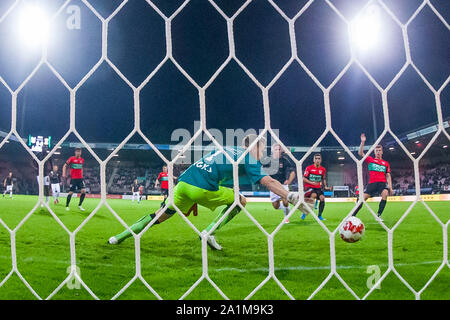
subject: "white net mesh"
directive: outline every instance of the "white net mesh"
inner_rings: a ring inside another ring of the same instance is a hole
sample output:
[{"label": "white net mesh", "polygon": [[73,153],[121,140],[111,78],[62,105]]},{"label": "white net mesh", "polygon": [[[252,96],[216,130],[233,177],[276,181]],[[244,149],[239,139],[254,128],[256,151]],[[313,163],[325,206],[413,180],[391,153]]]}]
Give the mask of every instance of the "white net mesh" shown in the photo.
[{"label": "white net mesh", "polygon": [[[105,206],[125,228],[129,227],[107,202],[106,165],[124,146],[133,135],[138,134],[168,166],[169,176],[169,189],[173,191],[173,169],[178,156],[171,160],[166,158],[144,134],[140,127],[140,92],[169,59],[189,82],[198,90],[201,127],[179,154],[180,156],[189,149],[196,138],[202,133],[209,137],[219,149],[224,150],[207,128],[205,93],[221,72],[233,59],[261,91],[264,110],[264,129],[259,136],[269,133],[296,164],[298,177],[302,177],[302,167],[304,162],[328,134],[332,135],[357,165],[359,189],[363,189],[363,178],[362,169],[364,160],[387,133],[392,135],[414,164],[414,172],[416,191],[416,199],[392,228],[388,228],[383,222],[379,222],[388,234],[388,268],[375,285],[363,296],[358,296],[339,274],[336,267],[335,241],[339,226],[334,230],[329,230],[310,209],[311,215],[329,236],[330,252],[330,273],[309,297],[310,300],[326,285],[334,275],[356,299],[366,299],[389,274],[394,273],[418,299],[443,268],[450,267],[448,263],[448,221],[445,225],[422,199],[419,176],[419,162],[440,134],[444,134],[450,141],[450,137],[444,128],[441,104],[441,93],[448,84],[450,77],[436,90],[412,60],[408,35],[408,28],[411,23],[425,7],[430,9],[449,31],[450,26],[430,0],[423,1],[406,23],[402,23],[382,0],[369,0],[359,14],[372,4],[376,3],[390,16],[401,29],[405,49],[406,61],[400,70],[385,88],[380,85],[360,61],[352,49],[350,60],[328,87],[324,86],[299,57],[297,47],[295,23],[310,7],[314,0],[308,1],[294,17],[289,18],[273,0],[267,1],[288,24],[291,49],[291,56],[289,60],[266,87],[262,84],[235,54],[234,21],[253,0],[248,0],[230,17],[212,0],[208,1],[226,21],[229,51],[227,58],[203,86],[199,85],[183,68],[174,57],[172,51],[172,21],[186,6],[191,0],[186,0],[171,16],[167,16],[150,0],[145,1],[165,21],[166,56],[141,84],[135,87],[108,57],[108,25],[129,1],[123,1],[108,18],[102,17],[88,0],[81,0],[102,23],[102,57],[75,87],[71,87],[47,59],[47,43],[44,44],[40,61],[16,90],[12,90],[6,81],[0,76],[0,82],[10,91],[12,104],[11,130],[0,144],[0,149],[14,134],[27,151],[39,165],[39,201],[34,207],[14,229],[9,228],[0,218],[0,224],[10,233],[12,270],[0,283],[1,288],[14,273],[19,277],[37,299],[51,299],[70,281],[76,278],[93,298],[98,299],[97,295],[85,284],[77,268],[75,239],[78,233],[91,219],[101,207]],[[59,147],[70,134],[74,134],[100,165],[101,201],[93,212],[72,233],[45,202],[43,184],[44,163],[53,155],[57,148],[53,149],[43,160],[39,160],[20,137],[17,127],[17,97],[26,84],[30,81],[42,65],[46,65],[66,88],[70,93],[70,129],[55,147]],[[134,92],[134,129],[105,160],[101,160],[78,132],[75,123],[76,101],[77,91],[105,61]],[[326,129],[301,160],[297,160],[272,130],[270,117],[269,90],[291,65],[297,62],[323,93],[326,122]],[[21,274],[17,264],[16,237],[17,232],[41,204],[45,206],[59,225],[66,231],[70,238],[71,271],[65,280],[47,297],[41,297],[37,293]],[[330,91],[354,63],[358,66],[381,94],[385,128],[363,159],[357,159],[333,129],[330,110]],[[393,239],[394,232],[418,202],[422,202],[431,215],[443,229],[443,250],[442,263],[425,285],[418,292],[401,276],[394,266]],[[387,93],[408,67],[412,67],[434,95],[438,120],[438,130],[419,157],[414,158],[390,127]],[[243,211],[265,236],[268,243],[269,270],[267,276],[246,298],[250,298],[272,278],[291,300],[295,298],[275,275],[274,248],[273,244],[275,236],[282,227],[282,222],[273,232],[268,233],[254,217],[240,204],[238,196],[239,192],[237,164],[243,160],[244,154],[235,162],[225,153],[234,168],[234,181],[235,201],[233,205],[215,226],[220,224],[235,206],[240,206]],[[141,271],[141,237],[156,220],[162,212],[139,234],[133,234],[135,241],[135,275],[112,299],[117,298],[135,282],[140,280],[158,299],[162,298],[143,277]],[[208,281],[223,298],[228,299],[227,295],[211,279],[208,272],[208,255],[206,237],[202,237],[202,255],[203,271],[201,276],[180,298],[185,298],[204,280]],[[350,32],[351,23],[336,7],[330,0],[324,1],[347,26]],[[11,13],[22,1],[15,1],[0,18],[0,25]],[[177,210],[188,226],[201,236],[200,232],[181,212]],[[70,5],[71,1],[66,1],[50,20],[53,20]],[[173,205],[173,193],[169,194],[169,203]],[[377,216],[369,206],[365,204],[375,218]],[[291,216],[299,205],[290,210]],[[299,184],[300,191],[304,190],[301,182]],[[359,201],[363,201],[362,192]]]}]

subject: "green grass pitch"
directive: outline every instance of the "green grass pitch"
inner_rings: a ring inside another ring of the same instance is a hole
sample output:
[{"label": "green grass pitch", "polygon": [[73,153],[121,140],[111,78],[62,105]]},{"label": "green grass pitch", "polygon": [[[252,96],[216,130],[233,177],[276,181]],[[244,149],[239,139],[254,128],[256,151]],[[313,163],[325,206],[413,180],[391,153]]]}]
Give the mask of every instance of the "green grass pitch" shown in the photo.
[{"label": "green grass pitch", "polygon": [[[163,299],[179,299],[202,274],[201,243],[197,235],[178,215],[169,220],[146,231],[141,240],[141,257],[142,275]],[[243,299],[268,276],[268,246],[266,237],[242,211],[237,217],[216,234],[218,241],[224,248],[222,252],[208,250],[208,265],[210,277],[230,299]],[[82,279],[100,299],[111,299],[135,274],[135,258],[134,239],[130,238],[118,246],[106,245],[108,238],[124,229],[105,206],[76,234],[76,258]],[[275,275],[296,299],[307,299],[330,273],[330,247],[327,233],[308,215],[305,221],[300,221],[300,213],[296,212],[291,218],[291,223],[283,226],[274,238]],[[67,276],[70,263],[69,237],[46,209],[38,208],[20,228],[16,235],[17,261],[19,271],[41,298],[47,298]],[[399,274],[416,290],[421,290],[443,261],[443,229],[421,203],[417,203],[410,213],[393,233],[394,263]],[[366,233],[360,242],[349,244],[336,237],[336,261],[338,273],[361,299],[366,293],[378,267],[382,275],[388,268],[387,233],[364,208],[358,216],[365,223]],[[0,219],[13,229],[37,203],[37,196],[15,196],[14,199],[0,198]],[[99,203],[99,199],[85,199],[86,213],[77,209],[78,199],[73,198],[70,213],[64,210],[65,199],[61,199],[61,205],[49,205],[70,231],[75,230]],[[126,200],[107,200],[112,207],[129,226],[144,214],[154,212],[159,206],[159,201],[144,201],[139,204]],[[367,299],[415,299],[414,294],[391,272],[382,283],[380,288],[375,290]],[[247,209],[270,234],[282,220],[282,211],[272,209],[270,203],[249,203]],[[450,299],[450,270],[447,264],[422,294],[421,299]],[[15,274],[0,289],[0,299],[36,299]],[[324,214],[326,218],[325,225],[332,231],[353,207],[352,203],[327,203]],[[10,234],[0,225],[0,284],[11,270]],[[354,299],[337,278],[333,277],[313,299]],[[288,299],[287,295],[271,279],[251,298],[258,299]],[[383,216],[388,227],[392,227],[412,203],[388,203]],[[155,299],[154,295],[138,280],[117,299]],[[64,286],[52,299],[92,299],[88,292],[72,283],[71,288]],[[222,299],[208,282],[204,281],[185,299]],[[200,207],[199,216],[189,216],[190,221],[200,230],[207,226],[217,213]],[[427,202],[430,207],[444,224],[448,222],[450,215],[449,202]],[[376,211],[378,203],[371,203],[372,208]]]}]

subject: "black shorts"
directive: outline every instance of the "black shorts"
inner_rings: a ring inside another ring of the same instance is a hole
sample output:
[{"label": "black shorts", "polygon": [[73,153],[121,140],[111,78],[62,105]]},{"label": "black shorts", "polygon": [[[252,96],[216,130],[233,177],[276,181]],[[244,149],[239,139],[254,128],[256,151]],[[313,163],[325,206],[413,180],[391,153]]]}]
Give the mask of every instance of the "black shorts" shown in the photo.
[{"label": "black shorts", "polygon": [[366,193],[370,195],[372,197],[381,195],[381,194],[385,189],[388,190],[387,184],[384,182],[375,182],[373,183],[369,183],[364,191],[364,193]]},{"label": "black shorts", "polygon": [[303,195],[307,198],[311,197],[311,196],[314,192],[316,195],[316,199],[317,199],[321,196],[319,195],[323,195],[323,192],[321,188],[310,188],[305,191],[305,195]]},{"label": "black shorts", "polygon": [[85,184],[83,179],[71,179],[70,184],[70,191],[73,192],[77,192],[75,191],[80,190],[85,188]]},{"label": "black shorts", "polygon": [[44,185],[44,196],[50,196],[50,186],[48,185]]},{"label": "black shorts", "polygon": [[168,189],[163,189],[162,187],[161,191],[161,195],[164,196],[168,196],[169,192],[168,193]]}]

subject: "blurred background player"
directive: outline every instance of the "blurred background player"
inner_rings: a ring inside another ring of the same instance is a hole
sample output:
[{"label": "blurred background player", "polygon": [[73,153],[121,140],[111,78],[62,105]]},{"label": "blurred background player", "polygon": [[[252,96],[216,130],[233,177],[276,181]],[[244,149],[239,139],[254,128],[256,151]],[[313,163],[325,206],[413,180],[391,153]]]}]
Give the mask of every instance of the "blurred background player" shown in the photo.
[{"label": "blurred background player", "polygon": [[[280,182],[287,191],[289,191],[289,186],[295,178],[295,166],[291,160],[283,151],[279,144],[273,144],[271,150],[271,155],[270,168],[265,167],[266,172],[274,179]],[[284,216],[287,217],[289,210],[289,203],[287,199],[283,199],[277,194],[271,191],[270,192],[270,198],[272,205],[274,209],[280,209],[284,211]],[[285,223],[289,223],[289,221],[286,217]]]},{"label": "blurred background player", "polygon": [[[241,211],[241,207],[235,206],[211,234],[207,235],[224,215],[233,205],[235,196],[233,188],[233,166],[221,150],[214,150],[190,166],[179,178],[179,182],[173,190],[174,204],[185,215],[199,204],[213,211],[220,206],[226,206],[201,234],[206,235],[208,244],[212,249],[221,250],[222,248],[217,242],[213,234],[229,222]],[[245,156],[243,161],[238,164],[239,184],[254,183],[259,183],[265,186],[271,191],[277,194],[283,199],[287,199],[291,204],[297,204],[299,197],[298,193],[286,191],[282,184],[265,173],[260,162],[265,146],[265,139],[260,139]],[[257,135],[247,135],[242,142],[242,147],[227,147],[223,149],[233,160],[237,160],[256,139]],[[154,213],[145,215],[129,228],[135,233],[139,233],[161,212],[161,208]],[[159,224],[172,217],[177,212],[171,204],[153,225]],[[130,231],[127,230],[109,239],[109,244],[117,244],[133,235]],[[239,200],[242,206],[246,205],[246,199],[243,195],[239,195]]]},{"label": "blurred background player", "polygon": [[[49,204],[51,192],[50,181],[49,175],[53,168],[52,162],[51,158],[44,163],[43,170],[43,185],[44,197],[45,195],[47,205]],[[48,152],[48,147],[44,146],[43,146],[41,151],[35,152],[36,157],[41,161],[45,158]],[[38,185],[38,187],[40,186],[39,173],[39,166],[36,161],[32,160],[31,161],[31,165],[34,169],[36,173],[36,177]],[[44,207],[43,203],[40,207]]]},{"label": "blurred background player", "polygon": [[[326,177],[326,170],[321,164],[322,159],[321,154],[315,154],[313,159],[314,163],[306,168],[304,173],[303,182],[304,182],[305,198],[319,199],[319,209],[318,218],[321,220],[325,220],[322,215],[325,205],[325,197],[322,190],[322,186],[326,190],[331,189],[327,186]],[[303,213],[301,219],[304,220],[307,213]]]},{"label": "blurred background player", "polygon": [[139,180],[135,179],[133,184],[132,187],[132,202],[136,201],[134,200],[136,199],[138,203],[140,203],[141,197],[140,192],[141,184],[137,181]]},{"label": "blurred background player", "polygon": [[155,182],[155,189],[157,188],[159,183],[161,183],[160,188],[161,186],[161,194],[163,197],[163,202],[161,203],[161,207],[163,207],[165,203],[165,201],[168,196],[168,171],[167,166],[163,166],[162,168],[162,172],[160,172]]},{"label": "blurred background player", "polygon": [[13,189],[13,175],[11,171],[10,171],[8,175],[4,180],[3,184],[5,189],[3,195],[4,198],[5,196],[5,195],[8,191],[10,194],[9,198],[12,199]]},{"label": "blurred background player", "polygon": [[81,148],[75,148],[75,155],[69,158],[66,162],[63,167],[62,176],[65,180],[67,177],[67,167],[70,167],[70,174],[71,176],[69,193],[67,197],[66,204],[66,211],[70,211],[69,206],[73,193],[79,190],[80,192],[80,198],[78,207],[82,211],[86,210],[81,206],[84,200],[86,195],[86,191],[83,176],[83,166],[85,161],[81,156],[81,152],[82,154]]},{"label": "blurred background player", "polygon": [[[50,180],[48,175],[45,175],[44,178],[44,195],[46,199],[46,204],[49,205],[50,197],[51,193]],[[43,205],[40,206],[43,207]]]},{"label": "blurred background player", "polygon": [[139,193],[139,196],[141,200],[144,199],[145,199],[144,196],[144,188],[142,184],[141,184],[138,189]]},{"label": "blurred background player", "polygon": [[50,171],[49,176],[51,187],[52,193],[54,200],[54,204],[55,204],[59,203],[60,187],[61,180],[60,177],[58,170],[59,169],[57,165],[54,165],[52,171]]},{"label": "blurred background player", "polygon": [[[49,204],[50,196],[50,181],[49,176],[45,174],[45,172],[44,171],[44,176],[43,180],[44,186],[44,197],[45,195],[47,205]],[[36,177],[38,183],[38,187],[40,185],[39,176],[38,174]],[[42,205],[41,203],[41,207],[44,207],[43,203]]]},{"label": "blurred background player", "polygon": [[[364,200],[375,196],[382,195],[377,214],[377,221],[383,221],[381,217],[383,211],[386,205],[388,195],[392,195],[393,193],[390,167],[388,162],[382,159],[383,152],[383,148],[381,145],[377,145],[374,150],[375,158],[368,156],[364,162],[368,164],[369,176],[369,182],[364,191]],[[363,132],[361,135],[361,142],[358,154],[362,157],[365,157],[364,148],[366,137]],[[353,214],[354,217],[363,206],[362,202]]]},{"label": "blurred background player", "polygon": [[[358,202],[359,196],[359,187],[357,184],[354,189],[354,193],[357,199],[356,198],[356,202]],[[357,181],[357,177],[355,180]]]},{"label": "blurred background player", "polygon": [[[44,174],[43,181],[44,187],[43,185],[45,200],[48,206],[50,199],[50,195],[51,191],[50,184],[49,171],[50,173],[49,167],[49,165],[51,169],[51,165],[50,160],[45,163],[44,168]],[[39,186],[40,185],[39,174],[36,177],[38,185]],[[37,166],[36,162],[32,161],[34,162],[36,171],[39,172],[38,166]],[[39,157],[40,159],[41,155],[39,152],[37,155],[38,159]],[[41,207],[44,207],[43,203],[42,205],[41,203]]]}]

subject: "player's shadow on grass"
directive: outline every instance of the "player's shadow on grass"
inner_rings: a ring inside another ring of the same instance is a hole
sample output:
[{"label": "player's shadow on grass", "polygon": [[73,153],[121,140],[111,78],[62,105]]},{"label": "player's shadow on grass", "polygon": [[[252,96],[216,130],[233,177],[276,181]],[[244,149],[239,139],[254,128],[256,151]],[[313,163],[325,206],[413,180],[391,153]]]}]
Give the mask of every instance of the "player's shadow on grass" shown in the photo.
[{"label": "player's shadow on grass", "polygon": [[44,216],[52,217],[52,216],[49,211],[45,208],[38,208],[40,209],[36,209],[36,212],[35,210],[34,214]]},{"label": "player's shadow on grass", "polygon": [[[114,217],[109,217],[97,212],[97,213],[93,215],[92,219],[110,220],[114,219]],[[84,218],[86,218],[93,212],[91,211],[76,211],[76,213]]]},{"label": "player's shadow on grass", "polygon": [[295,225],[307,226],[310,225],[318,223],[314,220],[315,221],[296,221],[298,220],[292,221],[291,219],[290,223],[286,224],[286,226]]}]

